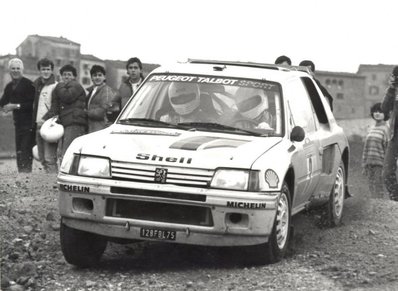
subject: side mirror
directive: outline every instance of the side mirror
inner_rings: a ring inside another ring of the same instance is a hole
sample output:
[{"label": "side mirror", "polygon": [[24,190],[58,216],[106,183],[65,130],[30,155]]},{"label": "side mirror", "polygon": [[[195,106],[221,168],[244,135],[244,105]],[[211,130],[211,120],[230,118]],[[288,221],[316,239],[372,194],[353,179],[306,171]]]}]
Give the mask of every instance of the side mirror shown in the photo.
[{"label": "side mirror", "polygon": [[303,128],[299,126],[295,126],[292,130],[290,137],[291,141],[295,141],[299,142],[303,141],[305,137],[305,133]]}]

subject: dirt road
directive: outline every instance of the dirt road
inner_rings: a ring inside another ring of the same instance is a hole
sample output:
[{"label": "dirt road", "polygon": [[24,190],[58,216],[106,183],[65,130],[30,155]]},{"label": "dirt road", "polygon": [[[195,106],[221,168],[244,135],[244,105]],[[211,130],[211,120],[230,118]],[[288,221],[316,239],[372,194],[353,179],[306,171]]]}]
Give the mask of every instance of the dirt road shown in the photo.
[{"label": "dirt road", "polygon": [[[398,290],[398,203],[387,200],[369,198],[366,182],[359,171],[358,158],[353,151],[350,174],[350,191],[355,197],[346,200],[344,222],[342,226],[335,228],[327,228],[322,225],[319,211],[305,212],[294,217],[295,232],[288,257],[279,263],[265,266],[252,266],[246,261],[248,251],[240,248],[222,249],[182,246],[173,244],[143,243],[132,245],[120,245],[112,244],[108,247],[100,264],[95,269],[78,269],[66,263],[61,252],[59,242],[59,218],[57,208],[57,191],[54,175],[44,175],[36,164],[32,175],[17,175],[14,160],[0,160],[1,181],[0,186],[1,276],[2,290],[131,290]],[[358,153],[361,149],[361,144],[355,144],[350,148]]]}]

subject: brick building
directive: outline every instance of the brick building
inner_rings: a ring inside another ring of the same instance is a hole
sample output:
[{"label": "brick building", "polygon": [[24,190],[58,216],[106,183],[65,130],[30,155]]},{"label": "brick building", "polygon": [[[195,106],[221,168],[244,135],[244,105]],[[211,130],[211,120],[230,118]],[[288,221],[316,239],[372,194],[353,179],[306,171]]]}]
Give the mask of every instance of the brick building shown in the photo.
[{"label": "brick building", "polygon": [[316,76],[317,78],[333,97],[333,112],[336,119],[354,119],[366,117],[367,112],[364,101],[365,80],[365,76],[361,76],[353,73],[337,72],[317,71]]}]

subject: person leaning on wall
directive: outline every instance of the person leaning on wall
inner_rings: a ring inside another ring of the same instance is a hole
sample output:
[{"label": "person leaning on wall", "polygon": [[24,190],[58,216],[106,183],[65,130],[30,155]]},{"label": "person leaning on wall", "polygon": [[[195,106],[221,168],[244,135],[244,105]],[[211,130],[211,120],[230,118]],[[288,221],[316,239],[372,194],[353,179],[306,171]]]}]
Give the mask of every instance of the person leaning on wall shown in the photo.
[{"label": "person leaning on wall", "polygon": [[22,61],[18,58],[14,58],[9,61],[8,66],[10,76],[12,80],[6,86],[2,97],[0,100],[0,106],[5,113],[13,111],[13,117],[15,129],[16,154],[18,173],[28,173],[32,172],[32,160],[33,162],[32,148],[34,144],[34,132],[32,120],[33,104],[35,93],[35,89],[31,80],[23,76],[23,72],[24,66]]}]

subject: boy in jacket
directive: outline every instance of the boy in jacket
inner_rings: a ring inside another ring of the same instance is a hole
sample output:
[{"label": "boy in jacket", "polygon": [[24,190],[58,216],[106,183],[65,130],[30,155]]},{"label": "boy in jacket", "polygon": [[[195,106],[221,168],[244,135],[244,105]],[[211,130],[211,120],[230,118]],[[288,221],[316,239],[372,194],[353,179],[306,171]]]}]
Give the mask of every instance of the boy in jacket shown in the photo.
[{"label": "boy in jacket", "polygon": [[57,147],[58,143],[49,143],[42,138],[40,134],[40,129],[44,122],[43,116],[48,112],[51,106],[52,93],[57,84],[54,74],[53,75],[54,64],[51,60],[44,58],[37,63],[37,67],[40,72],[40,77],[34,81],[35,91],[35,97],[33,107],[33,123],[36,124],[36,141],[40,161],[46,173],[57,173]]},{"label": "boy in jacket", "polygon": [[106,84],[106,73],[104,67],[99,65],[95,65],[91,68],[90,73],[93,85],[87,89],[88,91],[87,104],[88,126],[88,133],[94,132],[105,128],[108,124],[106,113],[111,106],[111,102],[115,95],[113,89]]},{"label": "boy in jacket", "polygon": [[64,126],[64,134],[59,145],[61,159],[67,150],[67,149],[74,139],[82,135],[86,134],[87,122],[87,113],[85,109],[86,103],[86,94],[84,88],[76,81],[77,73],[76,69],[71,65],[67,64],[60,69],[62,82],[58,83],[53,92],[51,108],[49,112],[44,115],[43,119],[46,120],[58,114],[58,122]]}]

